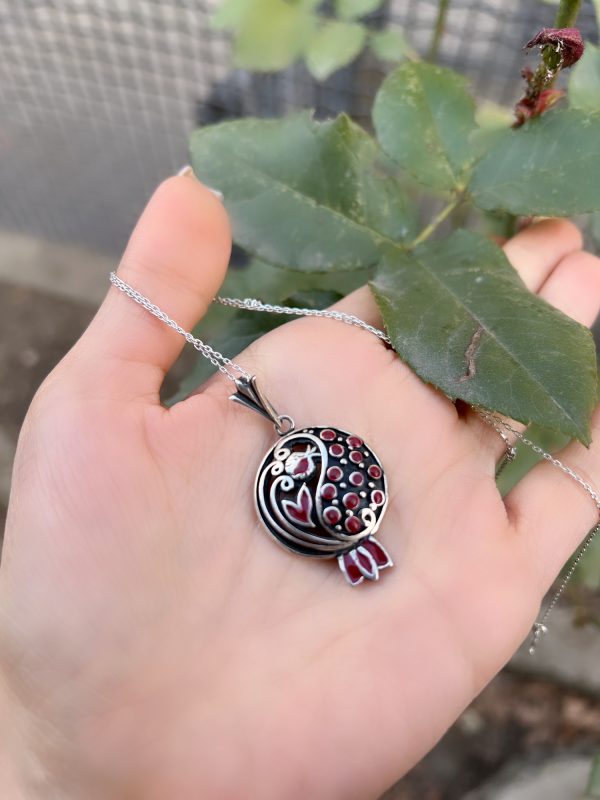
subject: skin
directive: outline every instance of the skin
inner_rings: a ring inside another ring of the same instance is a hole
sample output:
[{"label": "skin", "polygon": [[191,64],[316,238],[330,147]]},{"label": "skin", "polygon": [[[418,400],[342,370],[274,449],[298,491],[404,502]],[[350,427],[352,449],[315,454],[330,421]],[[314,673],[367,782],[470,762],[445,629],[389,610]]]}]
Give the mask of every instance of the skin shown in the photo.
[{"label": "skin", "polygon": [[[376,584],[348,588],[334,563],[297,558],[276,545],[258,526],[251,495],[255,468],[275,437],[269,423],[227,400],[232,385],[219,375],[169,411],[158,402],[161,381],[183,346],[183,340],[112,287],[93,323],[38,391],[24,423],[17,455],[0,578],[0,696],[3,754],[0,770],[3,799],[80,799],[321,798],[374,799],[429,750],[526,637],[545,591],[597,516],[583,490],[549,465],[537,466],[503,501],[495,486],[494,469],[504,447],[496,434],[420,380],[374,337],[331,320],[297,319],[262,338],[238,358],[256,375],[276,407],[293,415],[298,425],[329,423],[365,436],[387,470],[392,497],[379,536],[397,562]],[[162,183],[139,221],[118,272],[188,329],[202,316],[223,280],[231,247],[226,211],[212,193],[190,176]],[[545,219],[508,241],[505,252],[531,289],[586,325],[593,321],[600,307],[600,271],[597,259],[582,251],[579,231],[569,222]],[[573,444],[560,456],[592,483],[600,483],[600,449]],[[366,288],[348,297],[338,306],[377,325],[377,312]]]}]

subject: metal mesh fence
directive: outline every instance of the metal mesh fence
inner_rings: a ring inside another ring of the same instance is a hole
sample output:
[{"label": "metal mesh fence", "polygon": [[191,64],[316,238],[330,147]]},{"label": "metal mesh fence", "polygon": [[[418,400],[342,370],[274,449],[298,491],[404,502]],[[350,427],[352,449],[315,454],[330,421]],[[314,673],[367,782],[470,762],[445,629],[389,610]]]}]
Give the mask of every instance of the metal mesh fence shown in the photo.
[{"label": "metal mesh fence", "polygon": [[[218,0],[0,0],[0,226],[59,240],[79,242],[107,252],[119,251],[152,186],[186,162],[187,136],[197,124],[246,115],[276,116],[296,108],[313,107],[321,117],[345,109],[360,120],[367,118],[373,95],[382,78],[385,67],[366,54],[321,85],[313,81],[301,64],[273,75],[258,75],[231,68],[231,44],[226,34],[211,29],[210,18]],[[477,94],[502,103],[514,102],[520,87],[519,72],[525,58],[520,48],[540,26],[551,24],[555,9],[541,0],[453,0],[440,50],[440,61],[468,75]],[[392,0],[371,21],[376,25],[398,25],[404,28],[416,49],[424,53],[429,43],[437,7],[437,0]],[[586,3],[579,22],[586,38],[596,41],[596,24],[591,3]]]}]

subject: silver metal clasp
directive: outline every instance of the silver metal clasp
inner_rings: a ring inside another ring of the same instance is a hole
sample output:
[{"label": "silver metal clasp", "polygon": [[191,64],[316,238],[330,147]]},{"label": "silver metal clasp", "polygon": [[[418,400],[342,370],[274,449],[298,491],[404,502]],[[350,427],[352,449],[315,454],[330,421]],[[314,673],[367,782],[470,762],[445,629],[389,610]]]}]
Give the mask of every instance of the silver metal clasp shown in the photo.
[{"label": "silver metal clasp", "polygon": [[248,377],[245,376],[235,379],[236,388],[236,392],[228,398],[260,414],[272,422],[278,435],[282,436],[287,434],[294,430],[295,426],[294,420],[290,416],[283,414],[279,414],[268,399],[258,387],[255,376]]}]

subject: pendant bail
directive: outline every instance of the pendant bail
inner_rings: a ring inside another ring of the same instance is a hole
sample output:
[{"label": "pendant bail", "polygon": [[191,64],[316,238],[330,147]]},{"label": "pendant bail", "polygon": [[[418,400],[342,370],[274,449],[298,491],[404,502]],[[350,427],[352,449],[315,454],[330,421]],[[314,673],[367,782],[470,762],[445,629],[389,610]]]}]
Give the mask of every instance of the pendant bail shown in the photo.
[{"label": "pendant bail", "polygon": [[283,414],[279,414],[268,399],[259,388],[256,381],[256,376],[243,376],[235,380],[236,392],[228,398],[260,414],[272,422],[278,435],[282,436],[287,434],[294,430],[295,426],[294,420],[290,416]]}]

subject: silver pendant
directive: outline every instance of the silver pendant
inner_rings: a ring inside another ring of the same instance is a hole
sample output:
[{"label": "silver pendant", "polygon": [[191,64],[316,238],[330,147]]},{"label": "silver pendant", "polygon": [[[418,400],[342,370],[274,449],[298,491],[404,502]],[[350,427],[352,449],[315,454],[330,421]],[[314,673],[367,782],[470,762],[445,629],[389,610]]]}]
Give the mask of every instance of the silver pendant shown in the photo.
[{"label": "silver pendant", "polygon": [[366,580],[378,580],[380,571],[394,564],[385,548],[374,538],[385,512],[388,500],[387,481],[382,465],[372,449],[357,435],[331,426],[314,426],[295,431],[290,417],[279,415],[260,391],[253,377],[239,379],[236,383],[238,391],[230,398],[270,418],[282,438],[269,449],[257,471],[254,494],[257,512],[267,531],[285,548],[299,555],[318,558],[337,558],[338,564],[347,581],[353,586]]}]

